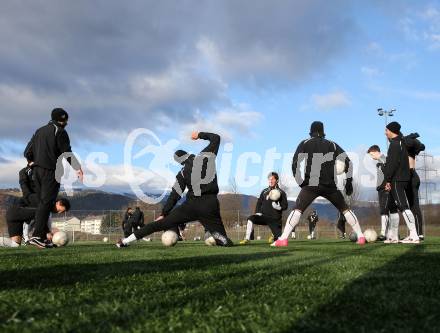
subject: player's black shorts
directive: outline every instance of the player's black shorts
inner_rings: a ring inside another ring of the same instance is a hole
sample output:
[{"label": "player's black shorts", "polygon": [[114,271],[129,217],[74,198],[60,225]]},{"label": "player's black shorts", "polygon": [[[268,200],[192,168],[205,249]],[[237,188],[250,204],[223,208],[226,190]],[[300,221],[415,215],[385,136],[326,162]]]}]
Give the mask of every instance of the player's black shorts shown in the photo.
[{"label": "player's black shorts", "polygon": [[23,234],[23,221],[19,220],[16,219],[10,211],[8,211],[6,215],[7,224],[9,237],[22,236]]},{"label": "player's black shorts", "polygon": [[247,218],[251,221],[251,222],[257,225],[266,225],[270,228],[272,233],[274,236],[274,240],[276,240],[281,236],[282,232],[282,223],[281,219],[275,219],[268,217],[264,215],[252,215]]},{"label": "player's black shorts", "polygon": [[379,202],[380,214],[383,215],[393,214],[397,213],[397,206],[389,192],[383,191],[385,190],[381,190],[379,191],[378,192]]},{"label": "player's black shorts", "polygon": [[203,195],[205,196],[188,199],[182,204],[171,211],[170,214],[161,220],[146,224],[143,228],[135,230],[134,234],[138,240],[152,233],[165,230],[175,230],[180,224],[198,221],[204,226],[205,231],[209,231],[216,241],[217,245],[226,246],[233,246],[232,242],[228,237],[221,218],[220,211],[220,205],[216,195]]},{"label": "player's black shorts", "polygon": [[321,196],[328,200],[342,213],[350,209],[349,208],[341,192],[336,188],[329,188],[321,186],[304,186],[301,190],[297,198],[296,203],[296,209],[304,212],[316,198]]}]

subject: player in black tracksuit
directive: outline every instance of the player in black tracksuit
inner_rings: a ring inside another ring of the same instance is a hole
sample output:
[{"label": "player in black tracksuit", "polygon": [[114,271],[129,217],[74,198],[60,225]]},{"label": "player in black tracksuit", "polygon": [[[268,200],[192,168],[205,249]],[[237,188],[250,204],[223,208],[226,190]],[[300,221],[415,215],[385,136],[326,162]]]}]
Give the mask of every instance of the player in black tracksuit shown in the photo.
[{"label": "player in black tracksuit", "polygon": [[[220,136],[216,134],[203,132],[199,133],[195,132],[191,135],[193,140],[201,139],[210,141],[209,145],[197,156],[193,155],[181,150],[175,152],[174,159],[184,166],[176,176],[176,181],[168,198],[163,208],[161,216],[154,222],[146,224],[143,228],[137,230],[127,238],[119,241],[116,245],[119,247],[125,247],[131,242],[142,238],[152,233],[160,231],[172,229],[180,224],[195,221],[199,221],[214,238],[219,246],[233,246],[232,242],[227,236],[220,214],[220,208],[217,196],[219,190],[217,180],[215,161],[220,144]],[[182,204],[175,208],[175,206],[182,196],[185,189],[188,189],[186,199]]]},{"label": "player in black tracksuit", "polygon": [[[327,199],[343,214],[358,236],[358,244],[364,244],[365,240],[362,231],[355,215],[348,207],[341,192],[337,189],[336,159],[344,161],[346,178],[345,185],[345,191],[347,195],[351,195],[353,191],[352,180],[352,168],[351,161],[339,145],[331,141],[325,139],[324,126],[322,122],[315,122],[311,124],[310,134],[310,138],[301,142],[298,147],[293,157],[292,170],[295,178],[301,189],[296,201],[296,208],[289,216],[285,227],[282,236],[275,242],[271,245],[278,247],[288,245],[288,237],[292,231],[299,222],[302,214],[307,208],[317,197],[321,196]],[[300,167],[302,161],[305,162],[304,178],[302,178]]]},{"label": "player in black tracksuit", "polygon": [[316,239],[315,233],[315,229],[317,224],[319,220],[319,217],[316,210],[312,210],[314,211],[308,216],[307,221],[308,219],[309,233],[309,239]]},{"label": "player in black tracksuit", "polygon": [[139,207],[136,207],[134,212],[133,213],[133,217],[134,221],[132,226],[135,230],[138,229],[142,228],[145,225],[144,220],[144,214],[140,209]]},{"label": "player in black tracksuit", "polygon": [[378,145],[372,145],[367,152],[371,158],[377,161],[376,167],[377,171],[377,183],[378,199],[381,218],[381,233],[377,240],[384,241],[389,240],[388,243],[397,241],[399,235],[395,235],[390,231],[396,229],[391,227],[399,224],[399,219],[397,207],[389,192],[385,190],[386,183],[384,177],[386,166],[386,157],[382,154]]},{"label": "player in black tracksuit", "polygon": [[405,136],[404,140],[408,153],[410,165],[410,183],[406,191],[407,197],[409,202],[410,208],[414,215],[416,224],[416,229],[419,236],[420,240],[424,240],[423,231],[423,216],[420,208],[419,197],[420,182],[420,178],[416,170],[416,158],[421,152],[425,150],[425,145],[418,140],[420,134],[416,133],[412,133],[412,134]]},{"label": "player in black tracksuit", "polygon": [[[254,224],[259,225],[267,225],[271,230],[274,240],[277,240],[281,236],[282,230],[282,212],[288,208],[288,202],[286,193],[280,189],[278,184],[279,176],[276,172],[271,172],[268,178],[270,186],[263,190],[260,195],[256,205],[255,214],[248,217],[247,221],[247,226],[245,239],[239,243],[244,245],[250,242]],[[276,190],[280,191],[280,198],[276,201],[271,200],[269,195],[272,190]]]},{"label": "player in black tracksuit", "polygon": [[[33,178],[35,186],[35,191],[38,197],[38,205],[35,217],[35,226],[33,236],[30,241],[30,244],[42,247],[46,239],[46,235],[45,230],[51,210],[58,194],[60,186],[59,180],[63,175],[62,160],[58,158],[63,154],[72,152],[69,137],[64,128],[67,124],[68,116],[67,112],[60,108],[57,108],[52,111],[52,120],[46,125],[38,129],[35,133],[25,149],[24,154],[28,161],[33,162]],[[74,156],[66,158],[68,161],[77,172],[80,179],[82,179],[82,171],[78,161]]]},{"label": "player in black tracksuit", "polygon": [[386,162],[384,175],[386,184],[384,189],[388,191],[396,204],[398,209],[402,214],[410,232],[410,236],[401,241],[404,243],[419,243],[419,239],[415,225],[415,218],[409,206],[406,191],[410,184],[409,183],[411,178],[410,171],[408,154],[407,149],[400,131],[401,127],[399,123],[393,122],[386,126],[386,135],[390,142]]},{"label": "player in black tracksuit", "polygon": [[128,237],[133,232],[133,228],[134,220],[133,211],[131,207],[128,207],[125,214],[122,222],[122,226],[124,237]]},{"label": "player in black tracksuit", "polygon": [[[9,245],[3,244],[9,247],[16,247],[20,245],[22,240],[23,230],[23,223],[29,223],[34,219],[37,213],[37,208],[33,207],[28,207],[12,206],[7,210],[6,215],[6,219],[8,228],[8,232],[11,242],[6,243]],[[51,212],[56,213],[62,213],[68,211],[70,208],[70,204],[68,200],[63,198],[57,200],[51,208]],[[44,231],[47,233],[51,232],[46,224]],[[41,248],[46,248],[51,247],[46,244],[42,244]]]}]

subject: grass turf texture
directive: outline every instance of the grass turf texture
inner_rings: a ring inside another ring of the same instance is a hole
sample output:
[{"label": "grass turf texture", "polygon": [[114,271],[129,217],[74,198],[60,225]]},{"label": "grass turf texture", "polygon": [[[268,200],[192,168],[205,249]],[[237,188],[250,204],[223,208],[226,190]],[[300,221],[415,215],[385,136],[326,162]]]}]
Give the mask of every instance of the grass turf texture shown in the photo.
[{"label": "grass turf texture", "polygon": [[202,242],[179,243],[175,248],[165,248],[159,243],[139,243],[120,251],[109,244],[76,244],[63,248],[43,251],[32,248],[0,249],[0,331],[116,332],[121,331],[148,332],[162,331],[175,332],[295,332],[324,332],[420,331],[429,332],[440,331],[440,281],[440,237],[418,245],[395,245],[371,244],[361,247],[347,241],[291,241],[288,248],[275,249],[262,242],[254,242],[249,246],[238,246],[231,248],[206,247]]}]

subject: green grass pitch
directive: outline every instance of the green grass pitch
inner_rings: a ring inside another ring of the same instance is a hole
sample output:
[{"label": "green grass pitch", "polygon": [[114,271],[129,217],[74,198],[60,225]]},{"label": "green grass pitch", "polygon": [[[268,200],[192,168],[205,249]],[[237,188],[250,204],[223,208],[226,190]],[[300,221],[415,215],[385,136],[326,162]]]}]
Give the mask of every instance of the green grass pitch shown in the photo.
[{"label": "green grass pitch", "polygon": [[111,244],[84,243],[51,250],[39,250],[32,248],[0,249],[0,332],[276,332],[440,332],[440,238],[432,238],[419,245],[395,245],[371,244],[361,247],[348,241],[291,241],[289,247],[275,249],[262,242],[255,242],[248,246],[236,246],[232,248],[207,247],[201,242],[179,243],[175,248],[164,248],[160,242],[136,244],[126,249],[117,249]]}]

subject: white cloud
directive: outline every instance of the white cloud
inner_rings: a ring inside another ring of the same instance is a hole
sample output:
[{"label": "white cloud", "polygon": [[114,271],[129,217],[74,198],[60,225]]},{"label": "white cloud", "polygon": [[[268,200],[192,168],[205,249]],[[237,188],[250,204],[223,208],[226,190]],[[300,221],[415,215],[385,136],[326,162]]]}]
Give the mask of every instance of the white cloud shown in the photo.
[{"label": "white cloud", "polygon": [[190,0],[178,4],[163,2],[151,7],[147,2],[131,2],[127,5],[117,1],[93,2],[63,2],[53,5],[41,0],[36,0],[32,8],[20,2],[9,1],[3,4],[0,14],[0,44],[5,45],[0,52],[0,140],[12,139],[25,141],[37,127],[48,120],[50,111],[55,106],[63,106],[70,112],[72,137],[95,142],[126,133],[141,122],[145,127],[164,126],[163,119],[170,119],[177,124],[192,124],[201,113],[207,119],[234,104],[227,98],[228,86],[234,84],[262,89],[289,85],[307,79],[329,67],[334,59],[346,52],[358,29],[349,11],[351,1],[343,0],[336,4],[321,0],[306,2],[282,2],[276,6],[262,1],[257,7],[252,0],[239,1],[205,2]]},{"label": "white cloud", "polygon": [[369,78],[373,78],[382,75],[382,73],[379,69],[375,67],[374,67],[365,66],[361,67],[361,73],[368,77]]},{"label": "white cloud", "polygon": [[316,94],[312,95],[310,99],[310,103],[306,105],[301,109],[305,110],[312,109],[318,110],[325,111],[336,109],[344,108],[351,105],[350,98],[346,92],[339,90],[324,94]]},{"label": "white cloud", "polygon": [[180,136],[183,140],[187,140],[192,130],[202,131],[209,131],[217,133],[221,135],[225,141],[230,141],[233,139],[234,135],[247,136],[251,138],[256,135],[252,130],[256,124],[257,124],[263,119],[263,115],[261,113],[251,110],[247,104],[237,104],[219,111],[211,115],[207,116],[200,113],[196,116],[196,121],[192,123],[184,125],[180,132]]},{"label": "white cloud", "polygon": [[426,7],[422,10],[407,10],[407,16],[399,20],[399,27],[407,39],[418,42],[425,42],[428,49],[432,50],[436,50],[440,49],[440,8],[433,4]]}]

